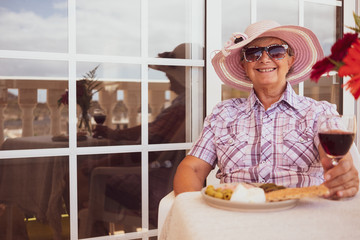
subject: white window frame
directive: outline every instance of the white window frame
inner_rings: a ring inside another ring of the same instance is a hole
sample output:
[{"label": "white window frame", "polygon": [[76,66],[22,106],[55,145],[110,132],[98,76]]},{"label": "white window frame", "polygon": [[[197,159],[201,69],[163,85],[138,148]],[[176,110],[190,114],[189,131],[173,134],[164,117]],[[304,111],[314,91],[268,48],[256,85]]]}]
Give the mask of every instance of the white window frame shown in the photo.
[{"label": "white window frame", "polygon": [[[147,239],[151,237],[157,236],[157,229],[149,230],[148,213],[148,207],[149,203],[148,194],[148,153],[154,151],[181,150],[186,150],[191,148],[193,139],[198,136],[203,120],[202,114],[199,114],[198,104],[203,104],[199,92],[203,95],[203,82],[196,78],[201,75],[202,70],[205,66],[205,61],[199,57],[199,52],[194,50],[192,53],[193,59],[169,59],[150,57],[148,55],[148,15],[150,0],[141,0],[141,56],[137,57],[129,57],[102,55],[77,54],[76,49],[76,0],[68,0],[68,52],[64,53],[0,50],[0,58],[39,60],[54,60],[63,61],[68,63],[69,113],[69,148],[19,150],[14,151],[8,150],[1,151],[0,159],[19,158],[69,156],[70,208],[70,239],[74,240],[78,239],[78,217],[77,194],[77,156],[96,154],[106,154],[132,152],[141,152],[142,160],[141,164],[142,168],[141,172],[142,176],[142,228],[141,232],[130,233],[120,236],[118,235],[101,237],[96,239]],[[76,90],[76,82],[77,78],[76,69],[79,62],[131,63],[141,65],[141,117],[142,127],[141,131],[142,145],[132,145],[93,147],[77,147]],[[163,65],[184,66],[193,67],[191,73],[191,91],[189,94],[192,101],[191,106],[187,106],[187,111],[191,112],[191,118],[187,119],[187,123],[190,127],[188,131],[191,135],[187,142],[181,143],[155,144],[148,145],[148,65]],[[203,43],[204,21],[205,15],[204,0],[185,0],[188,6],[187,10],[191,9],[187,17],[187,25],[192,27],[187,33],[188,39],[185,40],[189,42]]]}]

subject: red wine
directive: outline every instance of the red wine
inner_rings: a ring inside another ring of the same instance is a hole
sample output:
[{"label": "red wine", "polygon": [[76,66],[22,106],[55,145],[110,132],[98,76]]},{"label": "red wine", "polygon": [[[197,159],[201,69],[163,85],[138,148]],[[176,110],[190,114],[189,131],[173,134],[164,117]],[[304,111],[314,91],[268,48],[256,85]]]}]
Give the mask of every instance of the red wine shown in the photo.
[{"label": "red wine", "polygon": [[354,133],[346,132],[327,132],[325,133],[319,133],[319,138],[322,146],[327,154],[333,156],[342,156],[346,154],[350,148],[352,144],[355,135]]},{"label": "red wine", "polygon": [[103,124],[104,123],[106,119],[106,115],[95,115],[93,116],[96,123],[99,124]]}]

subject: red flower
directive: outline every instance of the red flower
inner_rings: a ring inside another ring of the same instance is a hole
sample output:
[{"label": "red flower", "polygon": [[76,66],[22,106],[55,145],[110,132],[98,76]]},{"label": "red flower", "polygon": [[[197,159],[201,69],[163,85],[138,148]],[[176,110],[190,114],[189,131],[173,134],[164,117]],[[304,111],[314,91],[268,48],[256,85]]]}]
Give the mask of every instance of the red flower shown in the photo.
[{"label": "red flower", "polygon": [[352,78],[346,83],[342,86],[347,90],[349,90],[352,95],[353,95],[356,100],[359,98],[360,94],[360,73]]},{"label": "red flower", "polygon": [[323,74],[330,71],[334,68],[334,66],[330,61],[328,58],[325,58],[320,61],[319,61],[312,67],[312,71],[310,77],[313,81],[318,82],[318,81]]},{"label": "red flower", "polygon": [[357,39],[358,35],[357,33],[348,33],[343,35],[345,36],[341,39],[340,39],[332,46],[331,51],[331,55],[319,61],[313,66],[310,78],[314,81],[317,82],[324,73],[328,73],[332,70],[338,70],[343,64],[342,62],[347,53],[347,51],[351,46]]},{"label": "red flower", "polygon": [[68,105],[68,91],[65,92],[65,93],[61,95],[60,99],[58,101],[58,106],[62,105],[60,104],[67,105]]},{"label": "red flower", "polygon": [[343,38],[338,40],[332,47],[330,56],[322,60],[317,62],[313,67],[311,74],[311,79],[317,83],[322,74],[333,70],[337,71],[339,76],[342,77],[347,76],[352,78],[341,86],[350,91],[356,100],[360,95],[360,42],[359,38],[360,28],[360,16],[356,15],[356,13],[353,13],[354,18],[356,27],[348,27],[356,33],[350,33],[344,34]]},{"label": "red flower", "polygon": [[331,50],[331,55],[329,56],[332,60],[337,61],[342,61],[345,56],[346,56],[347,52],[347,51],[351,46],[357,39],[358,35],[357,33],[347,33],[345,34],[344,34],[343,38],[338,40],[332,47]]},{"label": "red flower", "polygon": [[340,77],[348,76],[352,77],[348,82],[343,85],[343,87],[351,92],[351,93],[355,98],[356,100],[360,95],[360,41],[356,40],[352,46],[348,51],[348,53],[344,59],[343,60],[344,64],[341,68],[340,66],[339,73],[338,71]]}]

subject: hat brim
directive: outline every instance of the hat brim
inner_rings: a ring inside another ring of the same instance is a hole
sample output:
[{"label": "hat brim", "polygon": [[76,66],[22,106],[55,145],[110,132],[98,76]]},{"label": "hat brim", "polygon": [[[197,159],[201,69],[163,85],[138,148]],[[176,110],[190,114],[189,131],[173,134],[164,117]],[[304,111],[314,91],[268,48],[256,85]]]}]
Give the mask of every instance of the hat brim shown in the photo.
[{"label": "hat brim", "polygon": [[241,52],[242,48],[257,38],[266,37],[273,37],[278,38],[288,43],[293,50],[294,51],[295,59],[292,72],[288,74],[287,81],[292,85],[294,85],[309,79],[312,67],[316,62],[324,57],[324,55],[320,44],[314,33],[308,29],[303,27],[290,25],[288,26],[281,26],[270,29],[262,33],[256,34],[224,50],[228,53],[225,57],[223,50],[217,53],[212,60],[212,63],[216,72],[220,78],[225,84],[238,89],[246,91],[250,91],[252,87],[252,82],[247,77],[244,69],[241,64]]}]

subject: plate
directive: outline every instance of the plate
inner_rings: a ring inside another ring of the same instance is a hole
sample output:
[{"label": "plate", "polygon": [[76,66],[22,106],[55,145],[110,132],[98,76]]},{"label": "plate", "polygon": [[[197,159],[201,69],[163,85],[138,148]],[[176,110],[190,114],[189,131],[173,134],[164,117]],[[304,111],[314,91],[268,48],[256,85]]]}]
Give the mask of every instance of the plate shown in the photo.
[{"label": "plate", "polygon": [[[288,209],[295,207],[300,199],[286,200],[277,202],[255,203],[246,203],[234,202],[227,200],[215,198],[205,194],[206,187],[201,190],[202,196],[205,202],[210,206],[222,209],[234,211],[252,212],[261,211],[261,212],[268,211],[276,211]],[[214,185],[215,188],[228,186],[233,184],[226,183],[222,184]]]}]

